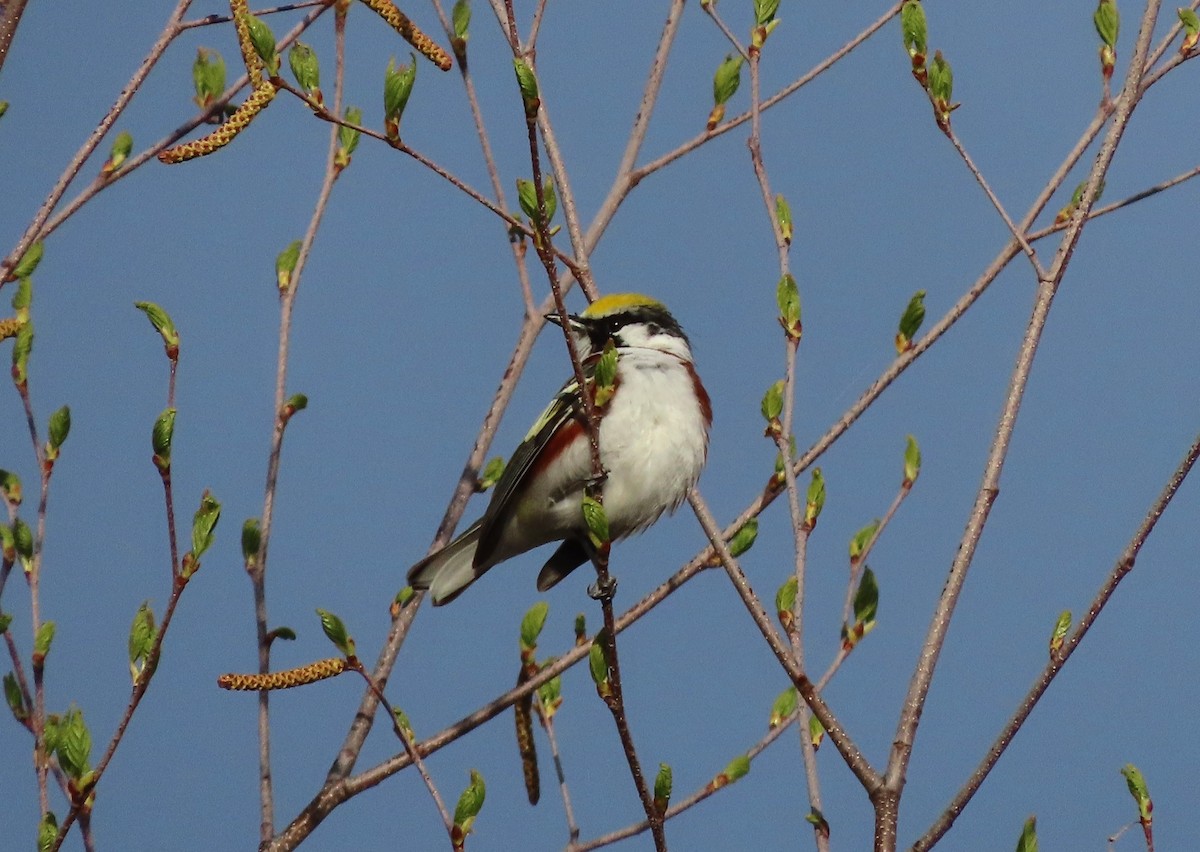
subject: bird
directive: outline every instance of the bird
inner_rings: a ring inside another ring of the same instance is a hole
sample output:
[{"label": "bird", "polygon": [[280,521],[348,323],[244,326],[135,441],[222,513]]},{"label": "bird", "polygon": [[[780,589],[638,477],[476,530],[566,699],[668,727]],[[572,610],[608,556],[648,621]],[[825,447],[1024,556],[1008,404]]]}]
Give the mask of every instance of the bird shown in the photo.
[{"label": "bird", "polygon": [[[623,293],[601,296],[580,313],[568,315],[567,322],[595,405],[600,460],[603,470],[603,503],[611,540],[618,540],[647,529],[665,513],[675,511],[698,480],[706,461],[712,416],[711,401],[696,371],[687,335],[662,302],[641,294]],[[566,382],[517,447],[499,479],[483,516],[447,545],[418,562],[408,571],[408,583],[416,590],[429,590],[434,607],[451,602],[493,566],[543,545],[561,542],[537,575],[537,590],[546,591],[594,556],[581,505],[588,485],[594,481],[590,439],[579,385],[574,376]],[[615,379],[597,391],[594,375],[610,340],[616,355]],[[556,312],[545,318],[561,326],[562,319]]]}]

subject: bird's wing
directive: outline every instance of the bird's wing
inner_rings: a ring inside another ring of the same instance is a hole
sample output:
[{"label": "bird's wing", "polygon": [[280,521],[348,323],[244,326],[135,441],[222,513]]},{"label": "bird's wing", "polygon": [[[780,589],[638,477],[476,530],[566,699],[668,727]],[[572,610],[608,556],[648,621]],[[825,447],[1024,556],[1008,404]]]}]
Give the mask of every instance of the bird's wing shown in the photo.
[{"label": "bird's wing", "polygon": [[[539,460],[548,449],[554,454],[561,451],[560,442],[573,438],[571,426],[572,420],[582,429],[578,401],[578,384],[573,376],[562,388],[534,424],[509,461],[495,488],[491,501],[481,520],[479,542],[474,561],[475,566],[488,564],[504,530],[504,523],[520,498],[530,472],[537,468]],[[583,365],[585,378],[590,378],[594,371],[595,357],[588,359]]]}]

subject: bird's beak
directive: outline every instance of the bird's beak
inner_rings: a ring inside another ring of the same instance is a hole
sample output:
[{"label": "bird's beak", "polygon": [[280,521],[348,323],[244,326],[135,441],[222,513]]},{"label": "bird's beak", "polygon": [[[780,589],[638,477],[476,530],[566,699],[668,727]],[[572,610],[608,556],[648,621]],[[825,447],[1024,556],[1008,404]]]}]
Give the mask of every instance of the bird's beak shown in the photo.
[{"label": "bird's beak", "polygon": [[[552,312],[545,315],[545,319],[549,322],[562,327],[562,320],[560,315],[556,312]],[[568,315],[567,319],[572,327],[577,330],[581,325],[578,315]]]}]

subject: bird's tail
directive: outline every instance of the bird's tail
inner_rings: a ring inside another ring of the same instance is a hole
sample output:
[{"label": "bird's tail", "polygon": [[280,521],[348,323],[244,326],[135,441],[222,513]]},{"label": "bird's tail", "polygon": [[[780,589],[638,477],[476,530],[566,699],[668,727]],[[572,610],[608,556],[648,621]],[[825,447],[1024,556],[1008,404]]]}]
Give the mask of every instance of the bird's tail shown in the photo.
[{"label": "bird's tail", "polygon": [[453,600],[484,572],[476,570],[473,564],[482,523],[478,521],[445,547],[415,564],[409,571],[407,576],[409,584],[415,589],[430,590],[433,605],[440,606]]}]

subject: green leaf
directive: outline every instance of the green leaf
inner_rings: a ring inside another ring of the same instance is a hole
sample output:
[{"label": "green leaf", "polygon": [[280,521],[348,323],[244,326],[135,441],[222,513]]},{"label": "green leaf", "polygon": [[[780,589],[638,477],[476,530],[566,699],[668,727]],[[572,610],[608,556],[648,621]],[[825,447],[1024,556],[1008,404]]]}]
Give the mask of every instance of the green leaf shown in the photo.
[{"label": "green leaf", "polygon": [[57,452],[69,435],[71,424],[70,408],[65,405],[52,414],[49,421],[48,436],[50,447]]},{"label": "green leaf", "polygon": [[34,657],[39,657],[44,659],[49,653],[56,631],[56,623],[53,621],[47,621],[41,624],[35,636],[34,643]]},{"label": "green leaf", "polygon": [[1128,789],[1138,806],[1140,820],[1144,825],[1152,822],[1153,805],[1145,779],[1139,769],[1134,764],[1128,763],[1120,771],[1126,780]]},{"label": "green leaf", "polygon": [[0,469],[0,491],[8,502],[18,507],[21,503],[23,498],[23,490],[20,478],[18,474],[6,470]]},{"label": "green leaf", "polygon": [[[0,635],[2,635],[8,631],[14,616],[10,614],[0,612]],[[0,530],[7,530],[7,527],[0,527]],[[9,531],[9,532],[11,536],[11,531]]]},{"label": "green leaf", "polygon": [[825,505],[826,495],[825,481],[820,466],[813,469],[806,497],[805,523],[810,529],[814,527]]},{"label": "green leaf", "polygon": [[10,672],[3,677],[3,689],[6,701],[14,717],[18,722],[22,722],[29,717],[29,708],[25,705],[24,697],[14,674]]},{"label": "green leaf", "polygon": [[320,79],[319,60],[311,45],[298,41],[293,44],[288,54],[289,66],[300,89],[312,97],[320,94]]},{"label": "green leaf", "polygon": [[585,495],[582,500],[582,512],[588,531],[590,541],[594,547],[599,548],[610,541],[610,530],[607,515],[602,504],[592,497]]},{"label": "green leaf", "polygon": [[589,667],[592,678],[598,688],[607,687],[609,676],[609,665],[599,635],[589,650]]},{"label": "green leaf", "polygon": [[862,554],[879,528],[880,521],[875,519],[856,532],[849,544],[849,557],[852,562],[856,561],[861,558]]},{"label": "green leaf", "polygon": [[660,813],[665,811],[669,803],[673,789],[673,774],[671,766],[666,763],[660,763],[653,786],[653,800]]},{"label": "green leaf", "polygon": [[12,526],[12,532],[15,549],[19,556],[25,559],[31,559],[33,555],[33,535],[31,529],[24,520],[18,517],[14,519]]},{"label": "green leaf", "polygon": [[790,686],[778,695],[772,706],[768,725],[769,729],[774,729],[795,713],[798,706],[798,693],[795,687]]},{"label": "green leaf", "polygon": [[1051,655],[1057,654],[1062,647],[1066,637],[1070,631],[1072,622],[1072,614],[1070,610],[1064,610],[1060,614],[1057,620],[1050,639],[1049,646]]},{"label": "green leaf", "polygon": [[167,312],[157,305],[150,302],[134,302],[135,307],[144,312],[154,328],[162,338],[168,357],[172,357],[172,350],[177,350],[180,344],[180,336],[172,320]]},{"label": "green leaf", "polygon": [[73,705],[60,723],[56,747],[56,751],[60,765],[67,776],[77,781],[90,769],[89,762],[92,744],[91,736],[80,710]]},{"label": "green leaf", "polygon": [[[39,241],[32,244],[22,257],[13,270],[11,274],[13,278],[20,279],[29,278],[41,262],[44,252],[44,243]],[[14,303],[14,308],[19,307]]]},{"label": "green leaf", "polygon": [[157,637],[154,614],[147,600],[141,604],[132,621],[128,641],[128,655],[132,680],[135,684],[142,675]]},{"label": "green leaf", "polygon": [[584,613],[578,613],[573,624],[575,641],[576,645],[582,644],[586,639],[586,618]]},{"label": "green leaf", "polygon": [[780,4],[780,0],[754,0],[755,16],[756,25],[761,26],[765,25],[773,20]]},{"label": "green leaf", "polygon": [[279,59],[277,55],[276,40],[273,33],[268,25],[253,14],[246,15],[250,40],[255,51],[262,60],[269,73],[273,74],[279,69]]},{"label": "green leaf", "polygon": [[[775,606],[781,622],[790,621],[798,593],[798,580],[793,574],[778,588],[775,599]],[[789,627],[786,622],[783,627]]]},{"label": "green leaf", "polygon": [[258,554],[261,547],[261,530],[259,518],[252,517],[246,519],[243,524],[241,536],[241,548],[244,561],[248,567],[257,565]]},{"label": "green leaf", "polygon": [[776,211],[776,217],[782,237],[785,243],[790,245],[792,241],[794,227],[790,207],[785,197],[781,194],[777,194],[775,199]]},{"label": "green leaf", "polygon": [[464,834],[470,833],[474,822],[481,810],[486,796],[486,789],[483,777],[477,770],[473,769],[470,772],[470,782],[459,798],[454,815],[454,824],[460,828]]},{"label": "green leaf", "polygon": [[10,105],[8,101],[4,100],[0,100],[0,118],[2,118],[6,113]]},{"label": "green leaf", "polygon": [[908,0],[904,4],[901,11],[901,22],[903,42],[906,50],[911,58],[927,55],[927,20],[921,3],[916,0]]},{"label": "green leaf", "polygon": [[397,707],[393,707],[393,713],[397,724],[404,733],[410,740],[416,738],[409,718],[403,710]]},{"label": "green leaf", "polygon": [[277,286],[281,292],[288,290],[292,282],[292,275],[298,262],[302,241],[296,240],[289,244],[277,257],[275,264]]},{"label": "green leaf", "polygon": [[32,321],[26,321],[21,327],[14,342],[12,357],[12,376],[15,384],[21,388],[27,384],[28,360],[32,350],[34,334]]},{"label": "green leaf", "polygon": [[[538,688],[538,696],[545,713],[552,717],[562,702],[561,693],[561,676],[555,676]],[[557,658],[550,658],[543,664],[543,668],[553,663]]]},{"label": "green leaf", "polygon": [[42,817],[38,830],[38,852],[48,852],[53,848],[58,832],[58,825],[57,820],[53,812],[46,811]]},{"label": "green leaf", "polygon": [[715,105],[719,106],[725,104],[738,90],[740,83],[740,71],[743,61],[739,54],[729,54],[718,68],[714,76],[713,91]]},{"label": "green leaf", "polygon": [[297,639],[297,635],[295,631],[289,627],[285,626],[280,626],[275,628],[271,631],[276,639],[287,641],[294,641]]},{"label": "green leaf", "polygon": [[782,276],[777,286],[777,303],[780,311],[779,320],[788,336],[797,340],[801,338],[801,303],[797,285],[793,276],[789,273]]},{"label": "green leaf", "polygon": [[783,410],[783,402],[784,380],[779,380],[772,384],[767,390],[763,397],[761,404],[761,413],[769,425],[777,422]]},{"label": "green leaf", "polygon": [[204,48],[199,48],[193,67],[193,81],[196,94],[196,103],[202,108],[207,108],[224,92],[226,85],[226,70],[224,60],[218,52]]},{"label": "green leaf", "polygon": [[815,749],[819,748],[825,734],[825,728],[819,719],[814,715],[810,715],[808,724],[809,730],[808,735],[811,743]]},{"label": "green leaf", "polygon": [[917,479],[920,473],[922,459],[919,446],[914,436],[908,435],[906,439],[906,445],[904,455],[904,486],[911,486]]},{"label": "green leaf", "polygon": [[129,131],[121,131],[114,140],[110,150],[110,154],[104,168],[104,172],[111,172],[118,168],[128,157],[132,150],[133,144],[133,137]]},{"label": "green leaf", "polygon": [[171,454],[176,416],[176,408],[167,408],[157,418],[152,429],[152,448],[156,466],[161,470],[169,469],[171,462]]},{"label": "green leaf", "polygon": [[28,312],[32,299],[32,283],[30,278],[27,276],[18,279],[18,284],[11,301],[12,306],[18,317],[24,319],[28,319]]},{"label": "green leaf", "polygon": [[0,557],[4,562],[11,563],[15,562],[17,557],[13,532],[12,528],[6,525],[0,524]]},{"label": "green leaf", "polygon": [[853,605],[855,621],[863,627],[862,634],[866,634],[873,628],[877,612],[879,597],[879,589],[873,572],[868,566],[864,571],[855,596]]},{"label": "green leaf", "polygon": [[758,519],[752,517],[743,524],[730,539],[728,547],[731,555],[736,558],[748,551],[753,545],[757,536],[759,524]]},{"label": "green leaf", "polygon": [[598,408],[602,408],[609,402],[615,390],[618,361],[618,355],[614,341],[610,338],[605,344],[600,356],[595,363],[592,380],[594,405]]},{"label": "green leaf", "polygon": [[722,774],[726,780],[725,783],[730,784],[734,783],[747,775],[750,769],[750,758],[746,755],[740,755],[732,760],[726,767]]},{"label": "green leaf", "polygon": [[338,616],[326,610],[318,608],[316,611],[319,617],[323,631],[327,637],[344,656],[349,657],[355,656],[355,643],[349,635],[343,622]]},{"label": "green leaf", "polygon": [[949,62],[945,60],[940,51],[936,51],[932,63],[929,68],[929,84],[930,92],[935,99],[946,106],[942,107],[948,112],[953,90],[953,73]]},{"label": "green leaf", "polygon": [[194,515],[192,531],[192,555],[197,561],[209,549],[214,541],[215,530],[220,518],[221,504],[206,490],[202,496],[200,506]]},{"label": "green leaf", "polygon": [[467,40],[469,36],[468,32],[471,16],[471,10],[469,0],[457,0],[452,10],[452,25],[455,36],[460,39]]},{"label": "green leaf", "polygon": [[[338,161],[344,166],[348,165],[352,156],[358,145],[361,137],[361,131],[345,126],[339,126],[338,136],[340,149]],[[350,106],[345,109],[343,118],[345,122],[353,125],[362,126],[362,109]]]},{"label": "green leaf", "polygon": [[[533,181],[525,179],[517,179],[517,186],[519,203],[523,211],[531,222],[538,223],[540,219],[538,208],[536,185]],[[552,177],[546,176],[543,180],[543,199],[546,209],[546,225],[552,220],[557,208],[557,200]]]},{"label": "green leaf", "polygon": [[1200,33],[1200,19],[1195,11],[1188,7],[1184,7],[1177,10],[1178,17],[1188,36],[1194,36]]},{"label": "green leaf", "polygon": [[912,340],[916,335],[924,320],[926,313],[924,302],[926,290],[917,290],[909,302],[900,318],[896,340],[896,351],[901,354],[909,348]]},{"label": "green leaf", "polygon": [[535,113],[538,106],[539,91],[537,79],[533,69],[520,57],[513,59],[515,72],[519,88],[528,115],[532,109]]},{"label": "green leaf", "polygon": [[534,649],[547,618],[549,607],[548,603],[539,600],[524,614],[520,627],[520,646],[523,651]]},{"label": "green leaf", "polygon": [[290,396],[284,403],[285,416],[289,417],[298,412],[306,409],[308,404],[308,398],[305,394],[297,393]]},{"label": "green leaf", "polygon": [[491,459],[485,466],[479,478],[477,490],[481,492],[487,491],[497,483],[503,474],[506,465],[503,457],[498,456]]},{"label": "green leaf", "polygon": [[1016,852],[1038,852],[1038,843],[1036,829],[1036,816],[1030,816],[1025,822],[1016,848]]},{"label": "green leaf", "polygon": [[416,59],[414,54],[410,54],[411,63],[397,66],[395,60],[391,58],[385,71],[384,92],[384,118],[390,136],[394,132],[398,137],[398,126],[404,110],[411,95],[416,75]]},{"label": "green leaf", "polygon": [[1097,32],[1103,44],[1111,48],[1115,48],[1119,33],[1120,19],[1118,10],[1114,0],[1100,0],[1093,17],[1093,21]]}]

